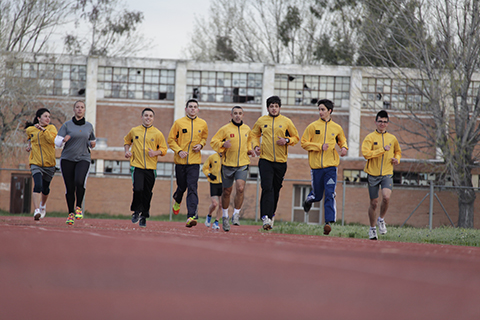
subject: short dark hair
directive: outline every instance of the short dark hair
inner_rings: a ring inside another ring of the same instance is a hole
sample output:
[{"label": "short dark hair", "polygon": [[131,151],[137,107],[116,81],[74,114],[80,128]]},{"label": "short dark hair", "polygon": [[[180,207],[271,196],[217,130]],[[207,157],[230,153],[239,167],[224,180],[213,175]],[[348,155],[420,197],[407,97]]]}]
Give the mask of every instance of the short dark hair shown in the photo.
[{"label": "short dark hair", "polygon": [[280,108],[281,106],[281,99],[277,96],[272,96],[268,98],[267,98],[266,102],[266,106],[267,108],[272,104],[278,104]]},{"label": "short dark hair", "polygon": [[243,112],[243,108],[240,106],[235,106],[231,109],[231,113],[233,113],[233,110],[236,109],[241,109]]},{"label": "short dark hair", "polygon": [[385,118],[389,119],[389,118],[388,114],[386,110],[382,110],[378,112],[376,116],[375,121],[379,120],[377,119],[380,118]]},{"label": "short dark hair", "polygon": [[189,99],[186,103],[185,109],[186,108],[187,108],[189,103],[193,102],[197,103],[197,107],[199,105],[198,102],[198,100],[194,99]]},{"label": "short dark hair", "polygon": [[154,113],[153,109],[149,108],[144,108],[146,109],[143,109],[142,113],[142,117],[146,111],[150,111],[151,112],[155,115],[155,111]]},{"label": "short dark hair", "polygon": [[318,101],[317,106],[320,106],[322,103],[328,110],[332,110],[332,112],[334,108],[334,104],[331,100],[327,99],[322,99]]}]

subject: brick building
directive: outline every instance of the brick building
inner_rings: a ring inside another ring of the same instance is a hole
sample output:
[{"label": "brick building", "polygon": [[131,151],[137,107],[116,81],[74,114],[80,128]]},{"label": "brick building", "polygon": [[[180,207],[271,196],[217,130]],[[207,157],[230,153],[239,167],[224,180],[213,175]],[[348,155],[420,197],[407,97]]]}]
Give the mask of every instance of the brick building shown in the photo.
[{"label": "brick building", "polygon": [[[40,81],[45,88],[41,100],[45,106],[61,103],[73,114],[73,101],[85,99],[87,107],[86,119],[96,127],[97,147],[92,152],[92,167],[87,183],[85,209],[90,212],[128,215],[132,192],[128,161],[124,158],[123,139],[130,128],[139,124],[141,111],[146,107],[152,108],[156,114],[154,125],[167,135],[173,122],[184,115],[185,102],[190,98],[198,98],[200,107],[199,116],[207,121],[209,128],[209,140],[201,155],[204,161],[213,152],[209,143],[216,131],[230,120],[230,109],[236,105],[242,106],[245,112],[244,122],[252,127],[258,117],[266,113],[265,99],[273,94],[282,98],[281,113],[292,119],[301,135],[308,124],[318,119],[317,99],[327,98],[336,102],[332,118],[344,128],[349,147],[348,156],[342,159],[338,172],[339,183],[337,187],[337,219],[368,224],[367,212],[369,201],[363,168],[365,163],[360,151],[363,138],[375,129],[374,118],[377,111],[383,108],[389,109],[391,119],[390,132],[405,139],[416,139],[395,125],[408,121],[401,111],[413,107],[418,108],[420,116],[429,118],[427,114],[421,112],[422,96],[400,81],[385,78],[384,74],[370,68],[288,65],[272,65],[257,63],[202,62],[178,60],[18,54],[3,56],[2,64],[15,76]],[[414,150],[408,150],[404,148],[402,163],[396,167],[395,186],[387,219],[389,224],[402,224],[427,194],[430,181],[447,187],[434,191],[455,224],[458,216],[458,205],[455,191],[448,188],[448,177],[439,181],[431,166],[437,162],[434,149],[431,158]],[[306,220],[301,204],[309,189],[311,175],[306,153],[299,144],[289,149],[288,169],[281,194],[276,219],[286,221],[302,221]],[[0,163],[0,208],[7,211],[19,205],[24,212],[30,209],[31,182],[29,182],[28,155],[25,151],[25,156],[15,159],[3,159]],[[173,154],[170,149],[166,156],[159,158],[151,215],[170,214],[171,196],[176,185],[173,175]],[[252,158],[242,216],[249,218],[259,217],[258,205],[260,192],[257,162],[259,158]],[[48,210],[66,211],[62,174],[57,173],[52,182]],[[199,216],[205,216],[210,202],[208,181],[202,176],[199,182]],[[426,199],[407,222],[412,225],[425,226],[429,224],[429,203]],[[433,226],[450,224],[439,202],[435,200],[433,210]],[[321,222],[320,206],[316,203],[307,220],[313,223]],[[478,172],[474,172],[474,185],[478,187]],[[480,219],[475,218],[475,228],[480,227]],[[185,203],[182,203],[181,213],[186,212]],[[473,85],[478,87],[480,76]],[[57,159],[62,150],[57,149]],[[58,129],[62,123],[55,123]]]}]

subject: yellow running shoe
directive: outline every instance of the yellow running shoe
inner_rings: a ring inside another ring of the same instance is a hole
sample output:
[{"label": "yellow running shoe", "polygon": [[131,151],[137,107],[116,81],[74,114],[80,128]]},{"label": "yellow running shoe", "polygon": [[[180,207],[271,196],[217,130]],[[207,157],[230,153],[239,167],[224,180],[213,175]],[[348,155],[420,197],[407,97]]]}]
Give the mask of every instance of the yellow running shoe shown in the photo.
[{"label": "yellow running shoe", "polygon": [[83,213],[81,208],[80,207],[76,207],[75,215],[75,219],[78,220],[84,219],[83,218]]},{"label": "yellow running shoe", "polygon": [[174,214],[177,215],[179,214],[180,208],[180,204],[175,201],[175,202],[172,208]]},{"label": "yellow running shoe", "polygon": [[187,227],[192,228],[190,227],[196,226],[197,222],[194,217],[190,217],[187,219],[186,226]]}]

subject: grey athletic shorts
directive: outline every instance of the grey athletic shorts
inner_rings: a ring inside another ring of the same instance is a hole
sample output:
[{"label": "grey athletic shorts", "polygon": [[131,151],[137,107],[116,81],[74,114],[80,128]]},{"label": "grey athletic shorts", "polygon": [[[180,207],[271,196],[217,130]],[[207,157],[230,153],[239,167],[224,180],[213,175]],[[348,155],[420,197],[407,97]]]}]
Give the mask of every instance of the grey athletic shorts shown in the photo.
[{"label": "grey athletic shorts", "polygon": [[242,180],[246,181],[246,180],[248,176],[248,165],[237,167],[223,166],[222,164],[222,184],[224,189],[232,187],[233,184],[235,180]]},{"label": "grey athletic shorts", "polygon": [[380,176],[374,176],[368,175],[368,187],[370,199],[375,199],[379,197],[379,191],[380,185],[382,189],[385,188],[392,190],[393,188],[393,182],[392,175]]},{"label": "grey athletic shorts", "polygon": [[42,175],[42,179],[46,181],[51,181],[55,173],[55,167],[42,167],[35,165],[32,164],[30,167],[32,175],[32,176],[36,174],[37,173],[41,173]]}]

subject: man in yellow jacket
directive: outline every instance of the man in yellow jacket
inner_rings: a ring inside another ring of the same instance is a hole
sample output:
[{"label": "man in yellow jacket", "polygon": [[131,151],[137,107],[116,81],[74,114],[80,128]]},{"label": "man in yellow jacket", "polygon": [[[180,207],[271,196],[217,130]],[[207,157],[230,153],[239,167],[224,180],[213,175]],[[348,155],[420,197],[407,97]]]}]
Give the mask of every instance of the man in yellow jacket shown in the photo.
[{"label": "man in yellow jacket", "polygon": [[232,217],[232,223],[239,226],[239,217],[244,198],[244,190],[249,168],[250,160],[249,156],[255,156],[252,147],[250,135],[250,127],[243,123],[243,109],[238,106],[232,107],[231,116],[233,120],[219,129],[210,142],[212,148],[217,152],[223,154],[222,161],[222,186],[223,190],[222,195],[222,224],[224,231],[229,232],[230,226],[228,219],[228,209],[230,202],[230,197],[233,187],[234,180],[236,185],[236,193],[234,203],[234,211]]},{"label": "man in yellow jacket", "polygon": [[[368,175],[368,183],[370,202],[368,211],[370,224],[369,235],[370,240],[378,240],[376,224],[378,224],[380,234],[386,234],[387,230],[384,218],[387,211],[393,186],[393,166],[400,163],[401,155],[401,149],[395,136],[386,131],[389,123],[389,117],[387,111],[382,110],[377,113],[375,121],[376,125],[376,130],[365,137],[362,146],[362,153],[367,162],[364,170]],[[376,220],[376,210],[378,203],[379,191],[380,185],[382,189],[382,200],[379,217]]]},{"label": "man in yellow jacket", "polygon": [[[296,144],[299,140],[298,132],[292,121],[288,118],[280,114],[281,104],[281,99],[277,96],[270,96],[266,102],[268,114],[259,118],[255,124],[250,134],[256,155],[261,157],[258,163],[261,180],[261,186],[262,190],[260,204],[260,210],[263,223],[263,228],[266,230],[272,229],[280,191],[287,168],[288,147]],[[260,137],[262,140],[260,144]]]},{"label": "man in yellow jacket", "polygon": [[185,111],[187,115],[175,121],[170,131],[168,138],[168,145],[174,152],[174,158],[177,188],[173,196],[175,202],[172,209],[174,214],[178,214],[184,193],[188,189],[186,200],[187,202],[187,218],[186,227],[191,227],[197,225],[196,216],[197,218],[198,198],[197,189],[200,169],[201,157],[201,149],[205,146],[208,136],[208,127],[206,121],[198,117],[199,108],[198,101],[194,99],[187,100]]},{"label": "man in yellow jacket", "polygon": [[133,184],[133,198],[131,206],[133,223],[139,222],[139,227],[146,227],[146,218],[150,217],[149,211],[151,200],[153,195],[152,191],[155,183],[157,163],[158,156],[164,156],[167,151],[167,147],[164,136],[161,131],[153,126],[154,116],[154,111],[149,108],[145,108],[142,112],[142,125],[132,128],[124,138],[124,145],[125,157],[130,160]]},{"label": "man in yellow jacket", "polygon": [[340,158],[335,146],[337,143],[340,148],[340,156],[346,156],[348,148],[345,135],[341,126],[332,121],[331,115],[334,107],[334,103],[327,99],[318,100],[319,119],[306,127],[301,139],[301,144],[302,148],[308,151],[309,164],[311,168],[312,184],[312,190],[305,200],[303,205],[305,212],[309,211],[313,202],[320,202],[325,194],[324,205],[324,215],[325,221],[324,230],[324,234],[327,235],[331,232],[331,227],[330,223],[336,221],[336,212],[335,191],[337,179],[337,168],[340,162]]}]

